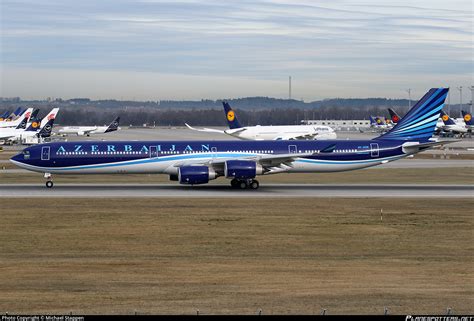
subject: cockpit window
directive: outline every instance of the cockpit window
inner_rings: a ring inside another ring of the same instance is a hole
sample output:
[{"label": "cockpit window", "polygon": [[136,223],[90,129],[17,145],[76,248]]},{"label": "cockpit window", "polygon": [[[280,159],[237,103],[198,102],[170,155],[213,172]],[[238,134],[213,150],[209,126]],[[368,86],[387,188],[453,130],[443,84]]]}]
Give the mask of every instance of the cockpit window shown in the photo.
[{"label": "cockpit window", "polygon": [[30,152],[26,150],[24,152],[23,150],[24,159],[29,159],[30,157]]}]

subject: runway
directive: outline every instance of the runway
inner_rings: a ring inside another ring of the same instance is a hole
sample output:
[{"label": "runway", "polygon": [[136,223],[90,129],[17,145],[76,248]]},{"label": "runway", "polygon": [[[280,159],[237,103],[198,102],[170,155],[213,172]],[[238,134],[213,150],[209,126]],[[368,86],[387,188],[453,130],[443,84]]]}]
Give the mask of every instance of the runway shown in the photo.
[{"label": "runway", "polygon": [[399,185],[395,184],[339,185],[307,184],[262,184],[258,190],[236,190],[227,185],[215,185],[211,184],[198,186],[188,186],[169,184],[57,184],[51,189],[47,189],[43,184],[6,184],[0,185],[0,197],[5,198],[72,198],[79,197],[84,198],[125,197],[138,198],[142,197],[149,198],[255,198],[310,197],[367,198],[472,198],[474,194],[474,185]]}]

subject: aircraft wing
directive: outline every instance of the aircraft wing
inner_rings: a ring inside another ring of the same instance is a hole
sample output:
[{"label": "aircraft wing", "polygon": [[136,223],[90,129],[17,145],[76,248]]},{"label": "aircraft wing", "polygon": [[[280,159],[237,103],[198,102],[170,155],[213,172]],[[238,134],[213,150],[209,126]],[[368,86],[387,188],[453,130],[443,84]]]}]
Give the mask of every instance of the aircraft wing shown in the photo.
[{"label": "aircraft wing", "polygon": [[225,133],[231,135],[238,134],[236,133],[241,133],[247,130],[247,127],[239,127],[241,128],[230,129],[226,130]]},{"label": "aircraft wing", "polygon": [[180,162],[175,164],[174,167],[188,166],[193,165],[202,165],[211,166],[217,170],[224,170],[224,166],[226,161],[233,160],[245,160],[254,161],[264,167],[267,173],[281,172],[287,170],[292,167],[292,162],[298,158],[312,156],[316,153],[292,153],[290,154],[278,154],[274,155],[270,154],[260,155],[251,155],[239,157],[222,157],[214,159],[208,159],[201,162],[194,160]]},{"label": "aircraft wing", "polygon": [[213,132],[225,134],[225,131],[218,130],[216,129],[204,128],[200,129],[194,128],[189,125],[186,123],[184,124],[190,129],[195,131],[206,132]]},{"label": "aircraft wing", "polygon": [[82,135],[87,134],[89,134],[94,131],[98,129],[97,127],[89,129],[84,129],[80,130],[80,131]]},{"label": "aircraft wing", "polygon": [[1,134],[0,132],[0,139],[8,139],[18,136],[15,134],[11,134],[13,133],[7,134]]}]

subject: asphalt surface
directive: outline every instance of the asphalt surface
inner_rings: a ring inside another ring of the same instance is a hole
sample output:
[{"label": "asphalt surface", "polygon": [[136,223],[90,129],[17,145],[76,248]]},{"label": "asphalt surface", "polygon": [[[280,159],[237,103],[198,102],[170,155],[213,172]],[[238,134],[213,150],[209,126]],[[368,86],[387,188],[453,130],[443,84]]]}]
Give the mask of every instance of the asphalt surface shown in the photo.
[{"label": "asphalt surface", "polygon": [[112,197],[153,197],[200,198],[204,197],[215,198],[238,198],[259,197],[264,198],[279,197],[332,197],[365,198],[381,197],[388,198],[472,198],[474,194],[474,185],[399,185],[395,184],[359,185],[333,185],[311,184],[262,184],[258,190],[245,190],[233,189],[227,185],[213,185],[185,186],[177,184],[82,184],[56,184],[53,188],[49,189],[42,184],[0,184],[0,197],[12,198],[36,197],[41,198],[47,197],[51,198],[58,197],[89,197],[93,198]]}]

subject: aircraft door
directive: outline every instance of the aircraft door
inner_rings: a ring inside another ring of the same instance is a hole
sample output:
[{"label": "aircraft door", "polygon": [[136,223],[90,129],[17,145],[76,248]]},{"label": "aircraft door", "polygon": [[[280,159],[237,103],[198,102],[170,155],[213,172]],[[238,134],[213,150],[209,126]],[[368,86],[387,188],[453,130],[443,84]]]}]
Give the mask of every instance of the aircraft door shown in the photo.
[{"label": "aircraft door", "polygon": [[157,146],[150,146],[149,150],[150,158],[153,158],[158,157],[158,151]]},{"label": "aircraft door", "polygon": [[41,159],[42,160],[50,160],[50,147],[48,146],[44,146],[43,148],[42,146]]},{"label": "aircraft door", "polygon": [[211,147],[211,150],[212,158],[216,158],[217,157],[216,153],[217,155],[217,148],[215,147]]},{"label": "aircraft door", "polygon": [[296,154],[297,152],[297,146],[295,145],[290,145],[289,144],[288,149],[289,154]]},{"label": "aircraft door", "polygon": [[371,143],[370,145],[371,153],[371,157],[379,157],[379,147],[378,143]]}]

